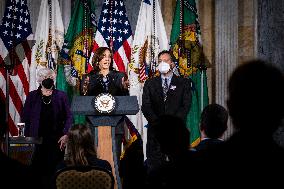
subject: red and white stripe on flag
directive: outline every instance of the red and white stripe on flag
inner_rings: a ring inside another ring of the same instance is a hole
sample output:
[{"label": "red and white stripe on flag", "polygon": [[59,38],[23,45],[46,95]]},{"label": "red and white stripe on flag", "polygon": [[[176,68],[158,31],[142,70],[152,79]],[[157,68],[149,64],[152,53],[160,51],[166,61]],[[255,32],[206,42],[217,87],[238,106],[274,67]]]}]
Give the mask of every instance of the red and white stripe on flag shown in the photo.
[{"label": "red and white stripe on flag", "polygon": [[[26,55],[26,57],[21,63],[17,55],[16,53],[15,56],[15,66],[13,69],[13,75],[9,75],[9,115],[8,120],[9,130],[11,135],[17,135],[17,131],[16,124],[18,122],[20,122],[20,116],[27,94],[28,96],[29,90],[29,66],[31,62],[30,59],[31,55],[31,51],[30,47],[27,42],[22,43],[24,44],[18,44],[23,47]],[[4,101],[6,98],[6,71],[3,66],[1,66],[0,71],[0,81],[1,79],[0,88],[0,96]],[[5,55],[0,54],[0,65],[4,65],[4,61],[3,57],[5,57],[9,56],[9,54]]]},{"label": "red and white stripe on flag", "polygon": [[132,32],[130,24],[126,14],[126,11],[123,0],[105,0],[102,9],[96,32],[92,53],[99,47],[110,47],[113,52],[114,68],[122,72],[126,72],[128,63],[130,63],[131,55],[132,36]]},{"label": "red and white stripe on flag", "polygon": [[18,1],[11,0],[7,0],[5,12],[0,27],[0,44],[1,48],[0,53],[0,97],[6,99],[6,71],[3,65],[13,65],[13,76],[9,76],[8,80],[9,84],[9,113],[8,120],[9,130],[11,135],[17,135],[16,123],[20,121],[20,116],[26,97],[29,92],[29,66],[31,62],[31,48],[27,40],[31,36],[32,32],[30,21],[30,17],[28,9],[26,0]]}]

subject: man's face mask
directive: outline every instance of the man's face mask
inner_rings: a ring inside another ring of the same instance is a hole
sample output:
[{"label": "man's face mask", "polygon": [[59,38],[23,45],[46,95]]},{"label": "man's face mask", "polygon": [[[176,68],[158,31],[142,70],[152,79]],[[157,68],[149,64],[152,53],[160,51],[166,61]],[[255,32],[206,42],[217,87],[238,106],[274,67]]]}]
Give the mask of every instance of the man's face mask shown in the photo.
[{"label": "man's face mask", "polygon": [[170,69],[170,65],[169,64],[165,62],[161,62],[158,66],[158,71],[159,69],[160,73],[164,74],[168,72]]}]

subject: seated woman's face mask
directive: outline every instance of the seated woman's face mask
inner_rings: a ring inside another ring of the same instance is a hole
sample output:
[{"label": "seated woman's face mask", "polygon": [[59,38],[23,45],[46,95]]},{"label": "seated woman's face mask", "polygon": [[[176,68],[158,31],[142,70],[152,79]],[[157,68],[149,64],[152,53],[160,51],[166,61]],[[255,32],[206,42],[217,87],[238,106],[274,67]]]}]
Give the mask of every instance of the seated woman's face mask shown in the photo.
[{"label": "seated woman's face mask", "polygon": [[165,62],[161,62],[160,64],[159,62],[158,69],[160,72],[160,73],[165,74],[166,73],[171,69],[169,64]]},{"label": "seated woman's face mask", "polygon": [[43,80],[41,84],[42,86],[42,87],[41,91],[43,96],[51,96],[52,92],[54,88],[54,83],[53,79],[49,78],[47,78]]}]

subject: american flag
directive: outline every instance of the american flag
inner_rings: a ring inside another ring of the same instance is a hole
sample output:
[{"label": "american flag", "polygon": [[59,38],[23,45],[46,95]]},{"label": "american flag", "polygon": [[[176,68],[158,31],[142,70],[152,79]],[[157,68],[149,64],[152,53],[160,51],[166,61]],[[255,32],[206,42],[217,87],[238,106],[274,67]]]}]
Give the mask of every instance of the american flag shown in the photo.
[{"label": "american flag", "polygon": [[9,115],[8,120],[9,130],[11,135],[17,135],[16,123],[20,121],[20,114],[23,107],[24,102],[29,92],[29,67],[31,60],[31,44],[26,40],[31,37],[32,31],[30,20],[30,16],[26,0],[7,0],[6,3],[6,7],[4,15],[0,29],[0,44],[1,48],[0,53],[0,97],[5,99],[6,95],[6,72],[4,67],[8,65],[12,65],[14,74],[13,76],[9,76]]},{"label": "american flag", "polygon": [[118,70],[122,72],[126,72],[127,66],[130,61],[131,54],[132,34],[131,26],[127,17],[125,6],[123,0],[105,0],[103,4],[101,13],[97,28],[93,50],[93,52],[99,47],[109,47],[113,50],[114,67]]}]

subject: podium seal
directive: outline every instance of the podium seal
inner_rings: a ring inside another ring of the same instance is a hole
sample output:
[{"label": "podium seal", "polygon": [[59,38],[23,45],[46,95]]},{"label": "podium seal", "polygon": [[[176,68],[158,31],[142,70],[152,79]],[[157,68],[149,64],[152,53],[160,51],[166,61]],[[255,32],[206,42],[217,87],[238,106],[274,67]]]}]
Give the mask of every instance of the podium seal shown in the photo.
[{"label": "podium seal", "polygon": [[101,113],[110,113],[115,109],[116,103],[115,99],[111,94],[107,93],[101,93],[93,99],[93,105],[96,110]]}]

